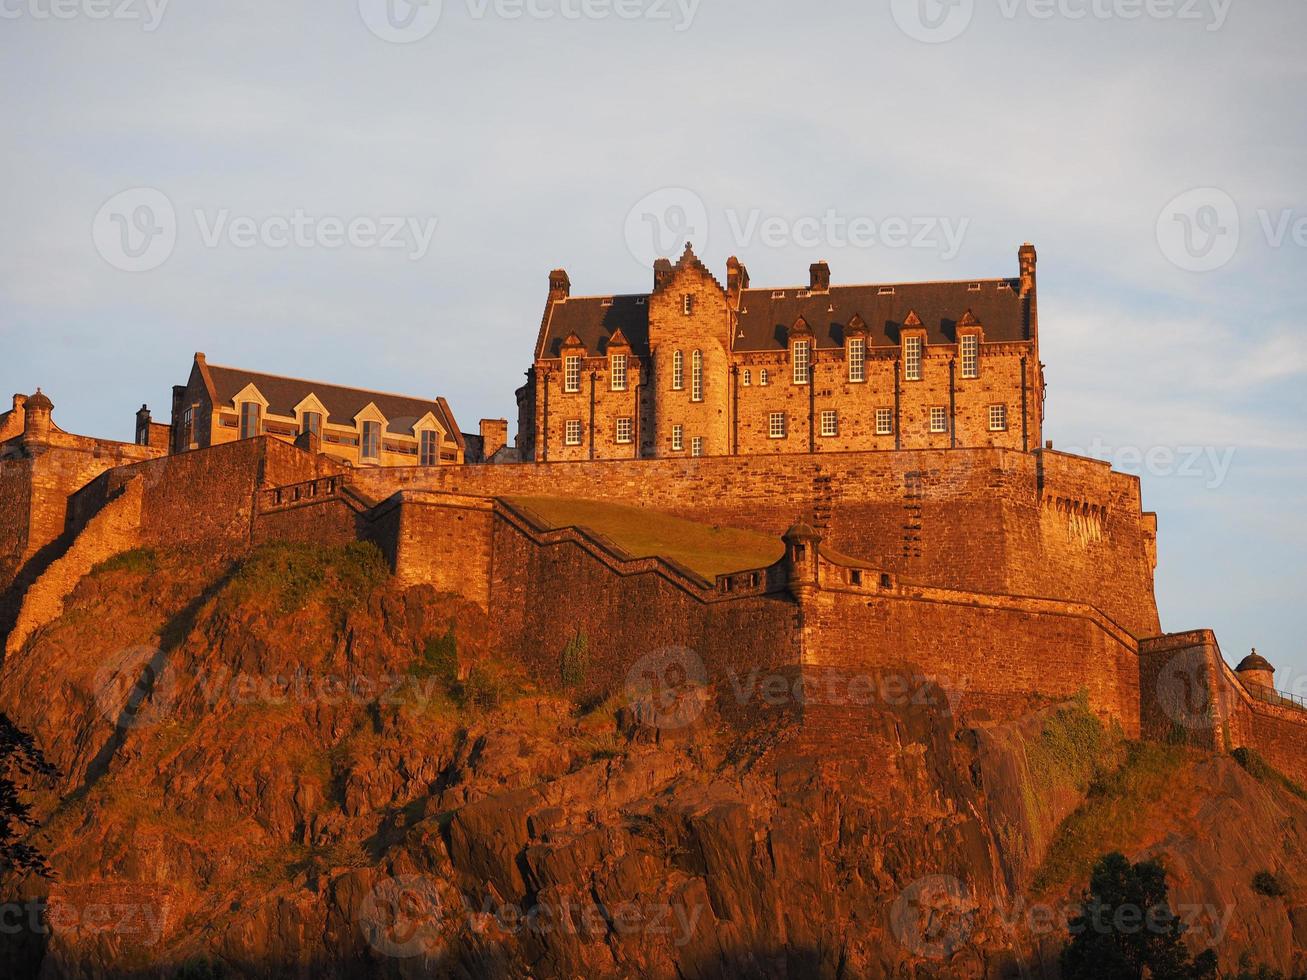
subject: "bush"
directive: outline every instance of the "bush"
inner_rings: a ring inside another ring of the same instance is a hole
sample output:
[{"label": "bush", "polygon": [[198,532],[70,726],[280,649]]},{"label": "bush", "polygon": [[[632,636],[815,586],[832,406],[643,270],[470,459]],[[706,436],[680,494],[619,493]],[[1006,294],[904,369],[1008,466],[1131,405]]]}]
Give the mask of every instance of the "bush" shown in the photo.
[{"label": "bush", "polygon": [[373,589],[384,581],[389,573],[385,560],[378,548],[370,542],[353,542],[343,546],[327,546],[313,543],[277,542],[258,547],[248,554],[237,567],[227,588],[228,597],[238,602],[268,602],[281,613],[290,614],[303,610],[314,598],[327,602],[342,612],[358,606]]},{"label": "bush", "polygon": [[467,676],[458,686],[458,700],[461,707],[484,711],[493,711],[501,706],[506,697],[506,687],[502,678],[493,671],[478,665],[470,669]]},{"label": "bush", "polygon": [[1248,773],[1261,782],[1279,786],[1301,799],[1307,799],[1307,790],[1275,769],[1255,750],[1241,747],[1232,751],[1231,755]]},{"label": "bush", "polygon": [[1268,871],[1260,871],[1253,877],[1252,886],[1255,891],[1264,896],[1275,898],[1285,896],[1287,892],[1283,883],[1275,874]]},{"label": "bush", "polygon": [[442,637],[431,637],[426,641],[421,660],[409,671],[412,675],[421,678],[436,678],[451,686],[458,681],[458,662],[457,641],[454,627],[452,623]]},{"label": "bush", "polygon": [[561,658],[561,679],[564,686],[574,688],[582,686],[587,679],[589,662],[588,653],[588,639],[584,633],[578,632],[568,643],[564,649]]},{"label": "bush", "polygon": [[94,566],[90,574],[94,576],[119,571],[143,575],[150,574],[157,569],[157,553],[151,548],[137,548],[121,552]]}]

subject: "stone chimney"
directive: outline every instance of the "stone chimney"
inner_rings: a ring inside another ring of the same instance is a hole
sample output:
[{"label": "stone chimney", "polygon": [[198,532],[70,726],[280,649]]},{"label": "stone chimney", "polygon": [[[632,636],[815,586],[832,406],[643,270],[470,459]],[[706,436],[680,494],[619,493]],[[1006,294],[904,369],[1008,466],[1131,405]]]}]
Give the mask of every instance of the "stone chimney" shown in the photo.
[{"label": "stone chimney", "polygon": [[496,453],[507,445],[508,439],[508,421],[504,419],[481,419],[480,424],[480,432],[483,444],[483,460],[488,463]]},{"label": "stone chimney", "polygon": [[151,414],[147,404],[143,404],[136,414],[135,441],[137,445],[146,446],[150,445]]},{"label": "stone chimney", "polygon": [[563,269],[557,269],[550,272],[549,283],[549,297],[551,302],[556,302],[569,298],[571,285],[568,273]]},{"label": "stone chimney", "polygon": [[667,281],[671,278],[674,268],[670,260],[666,258],[658,258],[654,264],[654,290],[656,291]]},{"label": "stone chimney", "polygon": [[25,415],[24,434],[24,442],[38,444],[47,442],[52,428],[51,416],[53,404],[38,386],[35,394],[26,399],[24,406]]},{"label": "stone chimney", "polygon": [[727,260],[727,291],[733,305],[738,306],[741,293],[749,288],[749,274],[747,268],[734,255]]},{"label": "stone chimney", "polygon": [[27,395],[17,393],[12,396],[12,411],[22,411],[27,401]]},{"label": "stone chimney", "polygon": [[1021,286],[1021,295],[1025,296],[1035,288],[1036,280],[1037,252],[1032,244],[1027,242],[1019,250],[1019,259]]},{"label": "stone chimney", "polygon": [[823,260],[810,265],[810,288],[812,292],[829,292],[831,280],[831,272],[828,263]]}]

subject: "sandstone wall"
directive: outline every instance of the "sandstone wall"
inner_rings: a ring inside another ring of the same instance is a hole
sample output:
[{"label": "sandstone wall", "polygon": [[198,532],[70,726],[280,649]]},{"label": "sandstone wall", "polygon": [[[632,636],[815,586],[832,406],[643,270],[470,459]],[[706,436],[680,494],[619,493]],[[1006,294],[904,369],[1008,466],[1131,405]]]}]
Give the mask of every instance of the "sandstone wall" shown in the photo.
[{"label": "sandstone wall", "polygon": [[974,592],[1042,596],[1094,605],[1138,637],[1160,632],[1152,581],[1156,531],[1152,517],[1141,512],[1138,480],[1112,471],[1107,464],[1056,453],[977,449],[682,460],[619,461],[352,472],[349,481],[378,500],[404,487],[480,495],[572,495],[649,506],[692,520],[755,529],[779,535],[799,517],[825,524],[827,545],[894,572],[911,582]]},{"label": "sandstone wall", "polygon": [[0,460],[0,595],[11,584],[21,566],[27,544],[28,524],[31,502],[31,461],[26,459]]}]

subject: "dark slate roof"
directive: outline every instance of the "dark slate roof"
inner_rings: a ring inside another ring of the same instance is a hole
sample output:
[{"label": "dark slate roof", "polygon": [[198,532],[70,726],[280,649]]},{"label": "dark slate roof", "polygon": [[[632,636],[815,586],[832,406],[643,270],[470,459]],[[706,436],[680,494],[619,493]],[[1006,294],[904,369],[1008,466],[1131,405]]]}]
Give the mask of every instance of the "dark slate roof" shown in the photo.
[{"label": "dark slate roof", "polygon": [[649,347],[648,295],[570,298],[552,305],[538,357],[559,358],[561,345],[570,334],[575,333],[591,356],[606,353],[608,341],[619,328],[636,355],[647,355]]},{"label": "dark slate roof", "polygon": [[[869,347],[897,347],[903,322],[914,310],[927,332],[928,344],[956,344],[956,323],[969,311],[980,322],[987,342],[1026,341],[1030,339],[1027,304],[1020,296],[1018,279],[989,279],[951,282],[833,286],[829,292],[813,293],[801,288],[746,290],[742,297],[738,334],[732,347],[738,351],[785,350],[787,333],[801,315],[813,330],[818,348],[843,348],[845,328],[856,314],[866,323]],[[591,356],[606,353],[608,340],[620,327],[635,355],[649,354],[648,295],[628,295],[611,297],[576,297],[553,303],[547,314],[537,358],[558,358],[565,339],[574,332]]]},{"label": "dark slate roof", "polygon": [[322,382],[277,376],[207,363],[207,370],[214,387],[215,403],[224,407],[232,407],[234,397],[252,382],[269,402],[268,412],[293,418],[296,406],[312,393],[327,409],[330,421],[340,425],[349,422],[371,402],[388,419],[387,431],[393,434],[412,435],[414,425],[430,411],[454,438],[458,440],[460,433],[449,408],[443,397],[431,400],[344,387]]},{"label": "dark slate roof", "polygon": [[844,329],[856,314],[867,324],[868,347],[899,346],[901,327],[910,312],[915,311],[927,333],[927,344],[956,344],[956,324],[969,311],[981,324],[986,342],[1030,340],[1025,303],[1019,295],[1019,283],[1012,280],[975,280],[969,281],[883,285],[833,286],[829,292],[811,293],[803,289],[752,289],[744,291],[734,349],[744,351],[784,350],[788,332],[801,316],[813,330],[818,348],[844,347]]}]

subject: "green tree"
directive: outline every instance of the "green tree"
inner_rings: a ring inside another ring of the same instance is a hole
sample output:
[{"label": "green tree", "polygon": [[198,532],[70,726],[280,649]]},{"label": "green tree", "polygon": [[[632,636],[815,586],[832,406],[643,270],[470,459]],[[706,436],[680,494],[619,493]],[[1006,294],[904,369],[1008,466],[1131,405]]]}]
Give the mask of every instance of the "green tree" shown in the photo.
[{"label": "green tree", "polygon": [[4,714],[0,712],[0,873],[35,873],[47,878],[54,876],[45,857],[36,847],[23,840],[37,825],[31,807],[21,796],[34,780],[48,780],[57,776],[57,769],[46,760],[30,735],[20,729]]},{"label": "green tree", "polygon": [[1060,956],[1063,980],[1138,980],[1146,976],[1156,980],[1215,980],[1217,973],[1216,955],[1211,949],[1192,959],[1183,941],[1185,927],[1170,909],[1165,869],[1155,861],[1132,864],[1122,854],[1112,853],[1101,858],[1094,867],[1081,910],[1069,923],[1071,939]]}]

